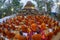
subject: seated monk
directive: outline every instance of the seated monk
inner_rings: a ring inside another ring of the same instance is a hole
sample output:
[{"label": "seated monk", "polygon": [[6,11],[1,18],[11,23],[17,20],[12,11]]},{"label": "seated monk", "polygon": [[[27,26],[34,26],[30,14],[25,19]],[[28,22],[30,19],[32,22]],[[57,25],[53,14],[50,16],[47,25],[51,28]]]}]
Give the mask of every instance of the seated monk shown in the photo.
[{"label": "seated monk", "polygon": [[54,25],[58,26],[59,24],[57,20],[56,22],[55,20]]},{"label": "seated monk", "polygon": [[2,25],[0,22],[0,27],[1,29]]},{"label": "seated monk", "polygon": [[31,23],[31,30],[35,32],[36,30],[37,32],[37,24],[33,23],[32,25]]},{"label": "seated monk", "polygon": [[15,27],[12,23],[10,26],[9,24],[9,28],[13,30],[15,30]]},{"label": "seated monk", "polygon": [[6,23],[4,27],[7,28],[10,26],[7,24]]},{"label": "seated monk", "polygon": [[30,19],[33,17],[30,15],[28,15],[27,18]]},{"label": "seated monk", "polygon": [[14,33],[10,33],[12,39],[14,36],[16,35]]},{"label": "seated monk", "polygon": [[38,21],[40,19],[39,16],[35,16],[36,21]]},{"label": "seated monk", "polygon": [[39,34],[36,34],[32,35],[32,40],[41,40],[41,35]]},{"label": "seated monk", "polygon": [[23,14],[22,16],[20,16],[23,21],[24,17]]},{"label": "seated monk", "polygon": [[21,21],[25,18],[23,16],[19,16],[16,18],[20,21]]},{"label": "seated monk", "polygon": [[41,25],[43,21],[44,20],[40,19],[36,22],[39,22],[40,26]]},{"label": "seated monk", "polygon": [[46,29],[46,24],[44,23],[41,24],[41,29],[44,30]]},{"label": "seated monk", "polygon": [[4,38],[0,37],[0,40],[6,40]]},{"label": "seated monk", "polygon": [[53,38],[54,33],[52,32],[51,31],[48,35],[48,40],[51,40],[52,36]]},{"label": "seated monk", "polygon": [[50,28],[54,27],[54,23],[52,22],[51,21],[48,25],[49,29]]},{"label": "seated monk", "polygon": [[8,39],[10,39],[12,36],[10,32],[6,29],[5,28],[5,33]]},{"label": "seated monk", "polygon": [[14,36],[14,40],[27,40],[27,39],[18,33]]},{"label": "seated monk", "polygon": [[26,26],[22,25],[21,28],[22,31],[24,32],[28,32],[28,28]]},{"label": "seated monk", "polygon": [[54,33],[56,36],[59,31],[60,30],[59,27],[56,27],[55,31],[54,29]]},{"label": "seated monk", "polygon": [[0,28],[0,33],[2,33],[2,30]]},{"label": "seated monk", "polygon": [[35,22],[34,20],[30,20],[28,21],[30,25]]},{"label": "seated monk", "polygon": [[45,19],[45,16],[43,14],[41,18],[44,19]]},{"label": "seated monk", "polygon": [[28,25],[29,25],[28,22],[30,20],[26,19],[25,20],[25,24]]},{"label": "seated monk", "polygon": [[19,25],[19,21],[17,20],[16,19],[15,25]]}]

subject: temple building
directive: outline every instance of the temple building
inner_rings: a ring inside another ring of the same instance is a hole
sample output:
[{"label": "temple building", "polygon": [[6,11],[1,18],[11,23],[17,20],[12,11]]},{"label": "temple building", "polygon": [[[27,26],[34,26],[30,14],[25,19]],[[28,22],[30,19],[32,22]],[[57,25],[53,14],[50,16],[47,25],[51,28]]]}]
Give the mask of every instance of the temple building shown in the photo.
[{"label": "temple building", "polygon": [[28,1],[24,8],[25,9],[35,9],[35,5],[30,1]]},{"label": "temple building", "polygon": [[29,14],[37,14],[38,12],[38,10],[36,9],[34,4],[30,1],[28,1],[24,7],[20,12],[21,13],[20,16],[22,13]]}]

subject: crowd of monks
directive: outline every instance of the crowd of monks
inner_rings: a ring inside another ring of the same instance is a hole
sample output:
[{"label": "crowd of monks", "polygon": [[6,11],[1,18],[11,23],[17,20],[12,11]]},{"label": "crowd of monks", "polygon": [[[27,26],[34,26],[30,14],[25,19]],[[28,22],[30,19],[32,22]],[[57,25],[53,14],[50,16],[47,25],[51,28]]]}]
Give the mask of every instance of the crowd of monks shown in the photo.
[{"label": "crowd of monks", "polygon": [[60,28],[59,21],[56,20],[52,18],[47,15],[25,15],[27,16],[22,15],[21,16],[17,16],[12,18],[6,19],[6,21],[4,21],[1,23],[0,24],[0,40],[50,40],[54,37],[53,36],[57,35],[58,32],[60,32]]}]

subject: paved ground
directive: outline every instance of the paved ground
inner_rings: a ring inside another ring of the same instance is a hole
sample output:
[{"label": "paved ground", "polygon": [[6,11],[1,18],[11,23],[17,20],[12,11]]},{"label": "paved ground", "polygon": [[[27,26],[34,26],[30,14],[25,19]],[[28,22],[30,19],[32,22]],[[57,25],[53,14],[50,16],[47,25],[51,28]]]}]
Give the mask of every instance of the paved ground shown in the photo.
[{"label": "paved ground", "polygon": [[60,31],[57,35],[52,38],[52,40],[60,40]]}]

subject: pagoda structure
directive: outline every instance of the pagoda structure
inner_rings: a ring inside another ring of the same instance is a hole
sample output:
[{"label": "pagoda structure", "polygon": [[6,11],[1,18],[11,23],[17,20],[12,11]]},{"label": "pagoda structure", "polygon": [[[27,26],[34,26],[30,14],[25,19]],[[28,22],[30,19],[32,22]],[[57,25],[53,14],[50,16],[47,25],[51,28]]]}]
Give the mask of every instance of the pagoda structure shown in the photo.
[{"label": "pagoda structure", "polygon": [[20,12],[20,13],[25,14],[34,14],[38,13],[37,9],[36,9],[34,4],[30,1],[28,1],[24,7]]},{"label": "pagoda structure", "polygon": [[24,8],[24,9],[29,10],[27,9],[31,10],[29,9],[35,9],[35,5],[30,1],[28,1]]}]

